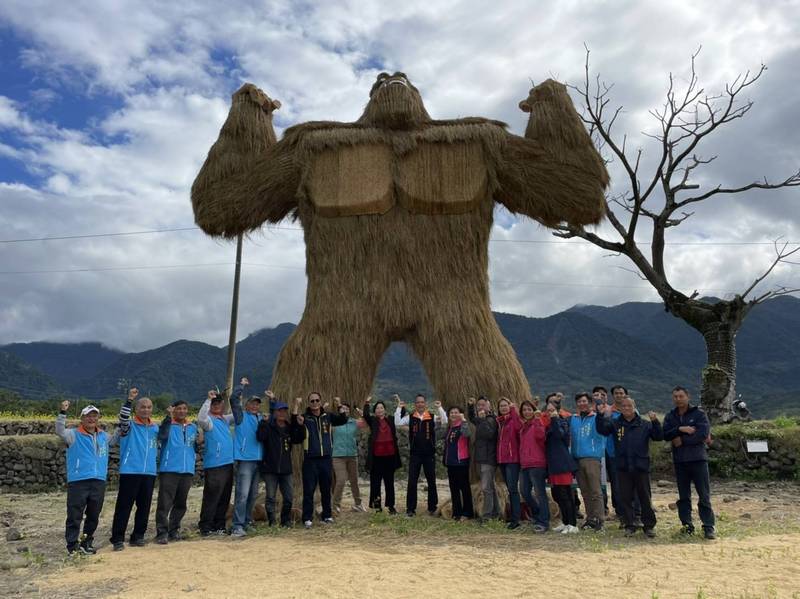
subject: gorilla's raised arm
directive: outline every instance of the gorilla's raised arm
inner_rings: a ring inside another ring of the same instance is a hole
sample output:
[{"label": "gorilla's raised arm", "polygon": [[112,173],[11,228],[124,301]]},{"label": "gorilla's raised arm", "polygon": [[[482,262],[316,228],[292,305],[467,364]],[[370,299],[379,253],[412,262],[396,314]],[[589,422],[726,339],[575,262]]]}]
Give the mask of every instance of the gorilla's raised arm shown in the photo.
[{"label": "gorilla's raised arm", "polygon": [[229,115],[192,186],[191,195],[196,223],[208,234],[229,237],[257,228],[265,222],[278,223],[297,207],[296,195],[300,178],[300,173],[295,160],[295,140],[284,140],[277,142],[272,123],[272,112],[281,106],[279,102],[271,99],[259,89],[250,84],[246,84],[234,94]]},{"label": "gorilla's raised arm", "polygon": [[578,225],[598,223],[605,214],[604,191],[608,184],[609,177],[602,159],[596,150],[573,105],[564,85],[552,80],[548,80],[531,90],[528,98],[520,103],[520,109],[531,114],[524,138],[510,134],[506,139],[497,169],[498,189],[494,198],[512,212],[526,215],[552,227],[562,222]]}]

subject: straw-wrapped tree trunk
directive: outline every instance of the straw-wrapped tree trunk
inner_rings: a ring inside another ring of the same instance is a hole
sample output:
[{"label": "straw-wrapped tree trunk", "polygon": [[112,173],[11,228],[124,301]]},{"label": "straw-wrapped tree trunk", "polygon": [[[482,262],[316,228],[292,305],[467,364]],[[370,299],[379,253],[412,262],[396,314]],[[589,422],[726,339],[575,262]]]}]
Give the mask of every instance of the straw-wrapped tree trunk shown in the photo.
[{"label": "straw-wrapped tree trunk", "polygon": [[[771,183],[765,179],[742,186],[727,188],[719,185],[701,193],[691,194],[700,187],[691,183],[690,178],[696,169],[713,161],[716,157],[702,158],[697,153],[698,145],[720,127],[744,116],[753,105],[750,101],[740,102],[740,94],[759,79],[765,70],[763,65],[755,74],[747,72],[726,86],[724,93],[709,97],[699,85],[695,69],[695,54],[692,58],[689,82],[682,94],[675,90],[671,73],[666,101],[662,109],[652,111],[661,129],[653,138],[658,142],[659,158],[654,174],[644,179],[640,171],[642,149],[632,153],[626,148],[624,136],[620,143],[611,133],[620,108],[610,115],[607,111],[610,87],[597,81],[596,88],[590,85],[588,52],[583,86],[573,88],[583,100],[584,120],[613,159],[620,162],[626,175],[626,190],[607,198],[607,216],[619,238],[611,239],[572,225],[561,226],[555,234],[563,238],[580,237],[604,249],[627,256],[637,268],[639,276],[655,288],[670,313],[686,322],[703,336],[707,352],[707,362],[702,371],[701,403],[713,421],[725,423],[738,415],[733,409],[736,387],[736,335],[749,312],[757,305],[772,298],[798,290],[779,287],[756,296],[751,294],[776,266],[799,249],[788,249],[788,244],[775,243],[776,256],[770,266],[747,289],[728,300],[710,301],[698,299],[698,292],[687,295],[677,290],[670,284],[664,260],[666,230],[679,225],[694,214],[686,210],[688,206],[721,195],[742,193],[754,189],[776,189],[800,185],[800,171],[779,182]],[[637,227],[641,219],[649,219],[652,227],[651,252],[646,257],[636,240]],[[624,216],[618,216],[614,209],[621,209]]]}]

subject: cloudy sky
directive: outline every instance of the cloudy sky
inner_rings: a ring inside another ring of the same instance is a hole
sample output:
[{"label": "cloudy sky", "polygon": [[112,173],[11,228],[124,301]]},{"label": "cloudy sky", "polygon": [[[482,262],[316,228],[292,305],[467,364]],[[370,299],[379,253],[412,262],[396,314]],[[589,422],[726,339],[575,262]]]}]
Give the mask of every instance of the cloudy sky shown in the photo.
[{"label": "cloudy sky", "polygon": [[[526,115],[516,107],[531,85],[551,76],[576,85],[583,77],[585,43],[591,50],[591,70],[613,85],[612,104],[625,106],[615,131],[628,134],[628,148],[642,148],[647,166],[658,150],[642,132],[654,132],[656,123],[647,112],[662,105],[670,71],[678,87],[685,86],[691,54],[702,45],[696,64],[701,84],[712,95],[740,73],[767,64],[768,70],[744,97],[756,103],[747,117],[716,133],[697,152],[719,158],[692,179],[702,187],[744,185],[759,178],[783,179],[799,167],[800,2],[668,2],[614,1],[500,2],[490,12],[482,1],[228,2],[167,3],[151,1],[61,2],[4,0],[0,10],[0,343],[39,340],[71,341],[98,340],[123,350],[144,350],[180,338],[226,344],[234,247],[194,231],[189,188],[226,115],[231,93],[245,81],[254,82],[284,103],[275,120],[277,130],[311,119],[357,119],[377,72],[403,70],[417,84],[434,119],[478,115],[505,120],[515,133],[523,133]],[[580,241],[560,242],[535,223],[498,211],[490,250],[493,309],[542,317],[581,303],[612,305],[627,301],[656,301],[655,293],[627,269],[627,261]],[[697,207],[695,216],[671,233],[667,252],[672,281],[679,289],[723,296],[742,290],[772,259],[772,238],[800,242],[800,188],[717,198]],[[298,225],[287,222],[254,235],[244,247],[240,338],[257,329],[300,318],[305,296],[304,249]],[[800,267],[788,265],[777,268],[769,285],[800,285]],[[625,191],[625,179],[613,163],[614,192]],[[170,232],[94,237],[79,236],[178,229]],[[44,237],[74,237],[47,241],[16,241]]]}]

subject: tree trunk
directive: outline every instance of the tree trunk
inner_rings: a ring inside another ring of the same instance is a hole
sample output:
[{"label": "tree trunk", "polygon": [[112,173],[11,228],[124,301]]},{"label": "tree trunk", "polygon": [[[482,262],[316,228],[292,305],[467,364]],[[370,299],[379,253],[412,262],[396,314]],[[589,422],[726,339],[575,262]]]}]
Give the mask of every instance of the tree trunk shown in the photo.
[{"label": "tree trunk", "polygon": [[722,321],[706,323],[701,332],[705,341],[707,354],[707,362],[702,371],[701,404],[712,422],[729,422],[733,415],[733,403],[735,398],[736,368],[736,353],[735,338],[738,327],[734,323]]},{"label": "tree trunk", "polygon": [[702,371],[702,381],[700,402],[712,423],[728,423],[735,417],[734,406],[736,395],[736,350],[735,341],[736,335],[744,319],[752,307],[751,303],[745,302],[739,295],[731,300],[722,300],[714,303],[688,298],[679,294],[669,294],[664,299],[667,310],[683,320],[702,334],[706,345],[707,362]]}]

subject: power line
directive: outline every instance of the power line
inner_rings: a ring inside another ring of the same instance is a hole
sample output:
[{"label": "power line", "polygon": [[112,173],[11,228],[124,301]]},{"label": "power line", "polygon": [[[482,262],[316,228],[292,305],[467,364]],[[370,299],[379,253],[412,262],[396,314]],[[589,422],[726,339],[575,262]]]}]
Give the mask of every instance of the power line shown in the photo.
[{"label": "power line", "polygon": [[[192,231],[201,231],[199,227],[184,227],[135,231],[56,236],[35,238],[21,238],[0,240],[4,244],[46,241],[69,240],[96,238],[129,236]],[[774,241],[698,241],[694,242],[666,242],[666,245],[677,246],[735,246],[758,245],[774,245]],[[565,240],[545,239],[541,240],[527,239],[489,239],[490,243],[517,243],[540,244],[581,244],[586,242],[580,240]],[[266,231],[280,230],[303,231],[302,227],[268,226]],[[640,245],[650,245],[649,241],[636,241]],[[800,245],[800,242],[788,242],[788,246]]]}]

